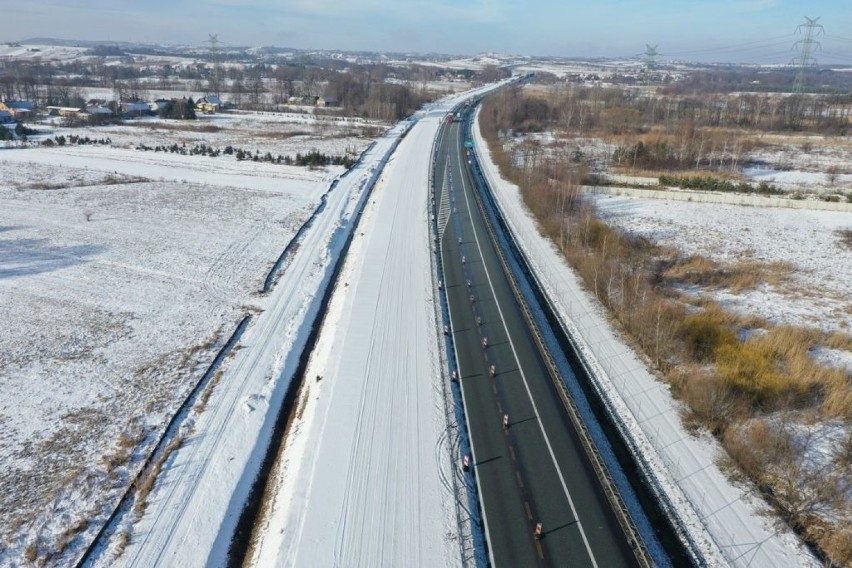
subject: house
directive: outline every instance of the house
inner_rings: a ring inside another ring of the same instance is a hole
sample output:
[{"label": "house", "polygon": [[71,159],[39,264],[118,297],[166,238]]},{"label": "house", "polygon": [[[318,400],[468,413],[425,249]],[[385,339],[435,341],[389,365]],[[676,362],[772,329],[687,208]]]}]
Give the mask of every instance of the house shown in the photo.
[{"label": "house", "polygon": [[4,110],[0,110],[0,124],[12,124],[15,122],[14,117],[11,112]]},{"label": "house", "polygon": [[48,114],[52,116],[73,117],[86,116],[87,114],[85,109],[78,107],[47,106]]},{"label": "house", "polygon": [[207,102],[202,102],[202,100],[198,100],[200,101],[196,103],[195,108],[196,112],[200,112],[206,114],[215,114],[217,108],[214,104]]},{"label": "house", "polygon": [[149,106],[151,111],[158,114],[164,113],[168,113],[173,106],[174,105],[174,101],[170,99],[160,98],[149,104]]},{"label": "house", "polygon": [[11,113],[14,118],[18,120],[29,118],[34,114],[35,106],[31,101],[17,101],[9,100],[7,101],[0,102],[0,111],[5,111]]},{"label": "house", "polygon": [[97,106],[87,106],[86,111],[89,115],[93,117],[98,116],[111,116],[113,113],[111,109],[105,106],[95,105]]},{"label": "house", "polygon": [[212,114],[218,111],[222,106],[222,101],[217,95],[207,95],[196,100],[196,111],[208,114]]},{"label": "house", "polygon": [[150,114],[150,108],[148,103],[139,101],[122,101],[119,106],[122,113],[132,116],[141,116]]},{"label": "house", "polygon": [[316,102],[316,106],[325,107],[335,107],[340,105],[339,101],[336,97],[328,96],[323,96],[318,98]]},{"label": "house", "polygon": [[318,97],[314,96],[301,96],[295,95],[288,98],[287,103],[291,105],[308,105],[313,106],[317,103]]},{"label": "house", "polygon": [[215,95],[206,95],[200,98],[197,102],[201,102],[213,105],[218,108],[222,106],[223,104],[219,96]]}]

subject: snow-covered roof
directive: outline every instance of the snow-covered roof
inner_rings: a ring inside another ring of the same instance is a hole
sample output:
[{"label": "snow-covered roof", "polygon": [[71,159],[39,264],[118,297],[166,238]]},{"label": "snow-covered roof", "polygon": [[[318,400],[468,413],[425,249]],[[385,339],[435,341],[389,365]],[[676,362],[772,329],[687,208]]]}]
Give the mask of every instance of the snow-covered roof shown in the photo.
[{"label": "snow-covered roof", "polygon": [[150,109],[148,103],[142,102],[128,102],[126,103],[122,103],[122,108],[127,111],[146,111]]}]

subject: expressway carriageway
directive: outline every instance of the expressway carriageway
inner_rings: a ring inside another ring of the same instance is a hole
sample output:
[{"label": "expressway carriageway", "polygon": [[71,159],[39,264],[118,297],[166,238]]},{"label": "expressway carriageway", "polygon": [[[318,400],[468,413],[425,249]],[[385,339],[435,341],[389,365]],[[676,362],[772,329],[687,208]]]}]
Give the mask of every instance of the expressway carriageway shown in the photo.
[{"label": "expressway carriageway", "polygon": [[[551,379],[547,369],[500,262],[477,203],[465,153],[463,127],[457,122],[445,126],[437,147],[434,183],[438,237],[452,338],[472,448],[472,472],[478,484],[491,563],[497,566],[533,566],[610,567],[639,565],[637,557],[606,496]],[[542,523],[541,539],[533,537],[538,522]]]}]

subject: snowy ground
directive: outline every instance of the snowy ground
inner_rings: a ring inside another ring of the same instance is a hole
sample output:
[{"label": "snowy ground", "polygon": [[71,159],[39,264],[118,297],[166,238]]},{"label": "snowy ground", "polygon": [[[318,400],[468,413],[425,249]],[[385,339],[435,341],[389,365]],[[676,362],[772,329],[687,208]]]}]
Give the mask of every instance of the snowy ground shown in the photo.
[{"label": "snowy ground", "polygon": [[[461,563],[452,494],[441,482],[438,469],[449,459],[447,446],[442,446],[446,425],[442,403],[441,370],[437,368],[437,334],[433,307],[427,208],[429,153],[441,116],[421,120],[404,141],[385,170],[347,262],[345,299],[332,317],[333,329],[322,334],[328,344],[308,373],[304,403],[310,419],[293,426],[274,513],[255,558],[255,565],[321,566],[454,565]],[[309,379],[321,375],[321,382]]]},{"label": "snowy ground", "polygon": [[742,172],[756,181],[768,181],[789,192],[835,193],[842,192],[852,194],[852,141],[840,136],[796,135],[772,134],[759,136],[760,145],[749,153],[747,159],[756,163]]},{"label": "snowy ground", "polygon": [[590,196],[594,199],[602,216],[609,222],[633,234],[644,235],[663,245],[674,247],[688,254],[702,255],[723,263],[741,261],[784,262],[793,264],[792,283],[776,287],[763,285],[752,291],[733,293],[721,290],[714,296],[726,306],[744,314],[756,314],[775,324],[801,325],[831,331],[852,330],[852,249],[842,244],[837,230],[852,230],[852,213],[738,206],[708,203],[680,202],[598,195]]},{"label": "snowy ground", "polygon": [[[62,135],[74,135],[96,139],[109,138],[111,147],[122,149],[136,149],[143,144],[149,147],[178,145],[190,148],[201,143],[223,150],[227,145],[252,153],[295,156],[298,152],[303,154],[315,149],[329,155],[343,155],[348,151],[357,153],[369,143],[364,136],[386,129],[389,125],[381,122],[357,118],[316,115],[311,112],[270,112],[231,111],[210,115],[200,115],[196,121],[178,121],[147,117],[129,120],[119,125],[96,127],[63,128],[64,118],[50,117],[42,123],[37,122],[30,125],[38,131],[38,135],[29,136],[35,142]],[[214,168],[222,168],[222,162],[228,163],[237,161],[234,155],[223,154],[217,157],[193,156],[198,162],[211,161]],[[149,154],[147,160],[162,160],[164,153],[138,151],[142,154]]]},{"label": "snowy ground", "polygon": [[[53,133],[112,138],[114,144],[0,150],[0,348],[0,420],[4,433],[0,446],[0,511],[4,520],[0,537],[0,565],[15,564],[29,549],[62,564],[78,550],[82,539],[72,539],[78,531],[91,536],[166,422],[249,306],[262,304],[256,296],[270,267],[342,168],[309,169],[218,158],[142,152],[132,149],[139,141],[151,145],[150,131],[132,125],[103,129],[60,129]],[[285,116],[223,118],[219,131],[189,134],[216,146],[258,140],[268,151],[287,152],[294,139],[258,138],[257,130],[284,131],[291,127]],[[314,147],[331,154],[351,143],[362,151],[368,140],[335,138],[326,143],[316,138],[302,152]]]},{"label": "snowy ground", "polygon": [[[198,419],[180,450],[166,464],[151,494],[145,514],[138,520],[130,516],[120,522],[120,528],[94,564],[147,566],[166,564],[186,566],[224,562],[234,528],[267,446],[273,424],[330,277],[333,263],[351,226],[352,217],[366,196],[365,189],[406,127],[402,123],[379,140],[365,155],[363,161],[347,173],[329,194],[326,207],[302,237],[280,280],[262,306],[264,310],[241,340],[239,351],[225,370],[219,385],[209,400],[207,409]],[[123,551],[123,534],[128,534],[130,542]]]},{"label": "snowy ground", "polygon": [[553,246],[541,236],[531,215],[521,200],[517,187],[503,180],[490,158],[486,143],[477,129],[475,133],[476,144],[483,156],[484,169],[505,216],[567,328],[582,347],[584,357],[596,372],[595,377],[608,400],[609,407],[614,409],[655,472],[659,485],[679,512],[692,538],[706,555],[709,565],[760,566],[789,566],[816,565],[815,561],[801,546],[792,534],[761,514],[767,506],[745,488],[734,486],[719,469],[715,461],[723,452],[715,441],[706,437],[695,437],[687,433],[680,421],[678,404],[671,396],[666,386],[655,380],[642,362],[611,329],[601,306],[585,292],[577,276],[569,269]]}]

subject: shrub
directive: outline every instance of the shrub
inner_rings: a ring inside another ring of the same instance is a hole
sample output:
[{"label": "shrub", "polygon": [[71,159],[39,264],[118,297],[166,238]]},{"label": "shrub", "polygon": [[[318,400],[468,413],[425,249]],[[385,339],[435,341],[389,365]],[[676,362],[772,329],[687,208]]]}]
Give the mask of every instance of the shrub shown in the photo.
[{"label": "shrub", "polygon": [[677,388],[678,393],[689,409],[684,412],[684,418],[688,427],[695,428],[704,427],[716,436],[723,433],[729,424],[739,422],[748,413],[748,404],[721,378],[711,373],[689,366],[684,366],[673,376],[668,378]]},{"label": "shrub", "polygon": [[732,345],[737,343],[737,336],[716,314],[704,312],[688,316],[682,323],[679,334],[682,339],[687,354],[692,360],[700,362],[707,362],[712,360],[717,350],[724,345]]},{"label": "shrub", "polygon": [[743,182],[735,183],[731,181],[711,176],[692,176],[662,175],[658,177],[660,185],[695,190],[746,193],[750,194],[754,193],[768,195],[778,194],[782,193],[778,187],[765,181],[761,181],[756,188],[753,184]]},{"label": "shrub", "polygon": [[777,370],[773,356],[754,341],[750,341],[742,344],[729,344],[720,346],[716,353],[716,364],[718,372],[734,390],[746,393],[752,397],[756,405],[770,407],[777,402],[780,397],[791,390],[793,386],[789,380],[785,380]]},{"label": "shrub", "polygon": [[38,557],[38,550],[37,545],[31,544],[26,547],[25,551],[24,556],[27,562],[31,563],[35,563]]}]

